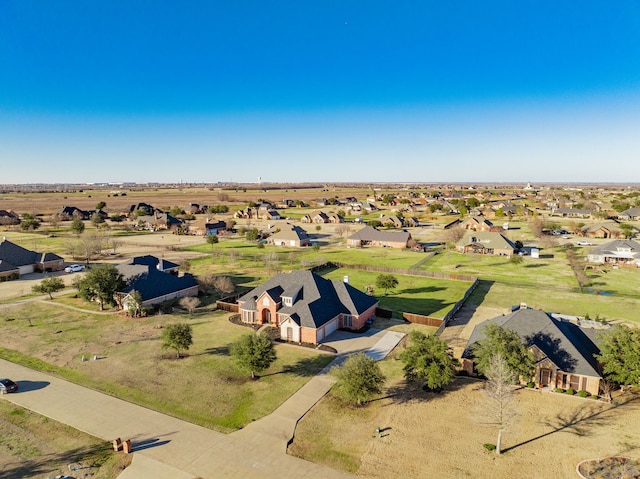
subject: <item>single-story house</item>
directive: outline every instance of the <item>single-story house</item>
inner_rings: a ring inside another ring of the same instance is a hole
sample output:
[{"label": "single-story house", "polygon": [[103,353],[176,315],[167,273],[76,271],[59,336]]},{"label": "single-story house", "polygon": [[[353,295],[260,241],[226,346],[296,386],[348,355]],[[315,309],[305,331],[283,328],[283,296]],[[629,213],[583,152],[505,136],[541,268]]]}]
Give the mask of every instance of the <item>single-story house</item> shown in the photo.
[{"label": "single-story house", "polygon": [[63,258],[54,253],[42,253],[29,250],[9,241],[4,237],[0,244],[0,276],[6,278],[19,277],[23,275],[36,272],[55,271],[61,271],[64,267],[64,262]]},{"label": "single-story house", "polygon": [[624,234],[620,228],[620,224],[615,221],[605,221],[602,222],[584,226],[580,231],[583,236],[594,238],[613,239],[623,238]]},{"label": "single-story house", "polygon": [[619,213],[618,212],[617,218],[620,220],[628,221],[629,220],[639,220],[640,218],[640,208],[638,207],[635,207],[628,209]]},{"label": "single-story house", "polygon": [[270,236],[267,240],[268,243],[278,246],[299,247],[310,246],[310,239],[306,231],[302,228],[298,226],[288,224],[278,232]]},{"label": "single-story house", "polygon": [[314,211],[302,217],[301,220],[302,223],[308,223],[323,224],[329,222],[329,218],[327,214],[322,211]]},{"label": "single-story house", "polygon": [[200,236],[213,235],[219,235],[223,233],[227,230],[227,225],[225,221],[220,220],[216,221],[207,217],[206,219],[202,220],[198,220],[188,225],[189,234]]},{"label": "single-story house", "polygon": [[572,389],[576,391],[583,390],[594,395],[599,395],[602,374],[595,356],[601,351],[597,345],[603,330],[594,328],[582,327],[572,322],[557,319],[543,311],[523,307],[509,314],[491,319],[478,324],[474,329],[462,355],[464,368],[471,374],[473,370],[473,345],[484,338],[484,329],[490,324],[496,324],[502,328],[514,331],[533,354],[535,365],[534,378],[522,378],[525,383],[532,379],[538,387]]},{"label": "single-story house", "polygon": [[142,298],[142,306],[147,307],[170,300],[190,296],[198,296],[198,284],[194,276],[190,274],[179,276],[177,270],[180,265],[149,255],[137,257],[115,266],[122,275],[127,285],[122,291],[117,293],[119,303],[123,309],[127,309],[128,299],[133,291],[138,291]]},{"label": "single-story house", "polygon": [[404,225],[404,219],[399,217],[395,215],[391,215],[387,216],[383,216],[380,221],[383,226],[387,227],[402,228]]},{"label": "single-story house", "polygon": [[161,213],[157,212],[149,216],[139,216],[136,220],[137,224],[149,229],[156,231],[159,230],[173,230],[183,225],[183,221],[174,217],[167,213]]},{"label": "single-story house", "polygon": [[564,207],[562,208],[553,209],[551,213],[553,217],[554,216],[558,216],[572,218],[591,218],[593,214],[593,211],[586,209],[568,208]]},{"label": "single-story house", "polygon": [[0,210],[0,225],[19,225],[20,221],[19,215],[13,211]]},{"label": "single-story house", "polygon": [[83,210],[74,206],[64,206],[60,213],[61,218],[66,220],[77,219],[84,220],[88,220],[91,218],[92,212]]},{"label": "single-story house", "polygon": [[328,280],[310,271],[296,270],[290,273],[282,273],[275,276],[242,297],[238,301],[242,321],[248,323],[271,324],[280,329],[280,335],[283,340],[316,344],[320,342],[337,329],[358,330],[365,326],[367,320],[374,316],[378,303],[377,299],[362,292],[347,283],[336,280]]},{"label": "single-story house", "polygon": [[598,246],[591,249],[588,253],[588,261],[592,263],[605,264],[611,264],[637,267],[640,263],[640,244],[630,239],[624,240],[615,240]]},{"label": "single-story house", "polygon": [[370,226],[365,227],[347,238],[347,244],[351,246],[372,246],[385,247],[404,248],[408,247],[408,243],[411,238],[411,234],[406,231],[381,231],[374,227]]},{"label": "single-story house", "polygon": [[456,245],[456,250],[463,253],[472,253],[494,255],[511,257],[517,248],[513,242],[498,232],[482,231],[471,231],[464,236]]}]

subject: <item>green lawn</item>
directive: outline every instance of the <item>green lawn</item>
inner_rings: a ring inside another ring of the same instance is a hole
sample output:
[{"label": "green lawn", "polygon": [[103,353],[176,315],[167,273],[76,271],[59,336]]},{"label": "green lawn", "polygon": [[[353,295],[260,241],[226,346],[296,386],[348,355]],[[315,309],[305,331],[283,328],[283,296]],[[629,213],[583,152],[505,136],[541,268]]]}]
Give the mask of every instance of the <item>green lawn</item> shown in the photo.
[{"label": "green lawn", "polygon": [[[196,313],[190,321],[187,314],[163,315],[134,320],[117,315],[102,316],[39,304],[28,304],[4,311],[0,316],[6,337],[11,337],[11,350],[0,349],[0,357],[53,373],[84,385],[203,426],[226,432],[237,429],[271,412],[334,358],[330,355],[321,354],[313,350],[288,346],[277,346],[278,360],[256,381],[249,380],[248,375],[238,369],[229,354],[229,344],[252,329],[231,324],[222,312]],[[193,326],[194,344],[185,358],[175,360],[175,352],[162,351],[160,338],[162,325],[184,320]],[[98,354],[101,360],[81,362],[83,354],[88,359]]]},{"label": "green lawn", "polygon": [[[467,282],[435,279],[416,276],[400,275],[395,275],[399,282],[398,287],[384,295],[384,291],[375,288],[375,296],[379,299],[381,308],[392,310],[396,318],[402,318],[402,313],[406,312],[437,317],[441,318],[452,309],[456,302],[460,300],[471,284]],[[367,285],[375,285],[376,278],[380,273],[343,268],[322,272],[323,276],[330,279],[343,280],[344,276],[349,276],[349,283],[363,292]]]}]

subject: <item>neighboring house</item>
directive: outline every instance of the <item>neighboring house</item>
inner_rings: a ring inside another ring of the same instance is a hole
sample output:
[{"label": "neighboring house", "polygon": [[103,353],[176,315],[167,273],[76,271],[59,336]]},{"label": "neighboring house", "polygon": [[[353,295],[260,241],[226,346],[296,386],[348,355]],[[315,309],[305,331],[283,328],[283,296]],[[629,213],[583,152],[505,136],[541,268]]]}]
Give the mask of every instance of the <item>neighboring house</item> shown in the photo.
[{"label": "neighboring house", "polygon": [[40,272],[57,271],[62,270],[64,266],[64,262],[63,258],[53,253],[42,253],[29,250],[9,241],[5,237],[0,244],[0,277],[7,278],[16,277],[35,272]]},{"label": "neighboring house", "polygon": [[611,221],[602,222],[584,226],[581,230],[581,234],[584,236],[593,238],[614,239],[622,238],[624,234],[620,228],[619,223]]},{"label": "neighboring house", "polygon": [[61,209],[60,215],[63,219],[68,220],[74,219],[87,220],[91,219],[92,212],[88,211],[82,210],[74,206],[66,206]]},{"label": "neighboring house", "polygon": [[591,218],[593,214],[593,211],[585,209],[581,209],[569,208],[564,207],[562,208],[552,209],[552,216],[558,216],[572,218]]},{"label": "neighboring house", "polygon": [[404,221],[403,219],[399,217],[394,215],[389,215],[391,216],[383,216],[380,221],[383,226],[387,227],[402,228],[404,225]]},{"label": "neighboring house", "polygon": [[403,231],[381,231],[375,228],[376,227],[367,226],[347,238],[347,245],[356,246],[360,247],[365,246],[391,247],[398,248],[406,248],[411,237],[410,233]]},{"label": "neighboring house", "polygon": [[[495,324],[505,329],[514,331],[533,354],[535,365],[534,381],[538,387],[570,389],[576,391],[583,390],[595,395],[599,395],[602,376],[596,357],[599,352],[597,344],[603,329],[581,327],[571,322],[557,319],[543,311],[524,307],[507,315],[501,316],[482,322],[474,328],[463,355],[463,366],[470,374],[473,370],[473,345],[484,338],[484,329],[490,324]],[[521,378],[526,382],[531,379]]]},{"label": "neighboring house", "polygon": [[612,264],[626,266],[633,266],[637,267],[640,263],[640,244],[632,240],[627,239],[625,240],[615,240],[591,249],[588,254],[588,261],[592,263],[607,264]]},{"label": "neighboring house", "polygon": [[157,212],[161,212],[161,211],[150,205],[141,201],[140,203],[136,204],[130,206],[129,211],[130,216],[137,214],[136,212],[140,211],[142,214],[142,216],[150,216]]},{"label": "neighboring house", "polygon": [[463,253],[470,253],[483,254],[512,257],[516,249],[515,244],[510,240],[498,232],[480,231],[466,233],[465,237],[456,244],[456,250]]},{"label": "neighboring house", "polygon": [[634,207],[618,213],[617,218],[620,220],[628,221],[629,220],[639,220],[640,218],[640,208],[636,207]]},{"label": "neighboring house", "polygon": [[279,220],[282,218],[281,217],[278,211],[274,209],[268,209],[262,214],[262,218],[268,220]]},{"label": "neighboring house", "polygon": [[154,231],[163,230],[171,230],[179,227],[184,223],[180,220],[166,213],[161,213],[157,212],[149,216],[139,216],[136,220],[137,224],[143,227]]},{"label": "neighboring house", "polygon": [[207,219],[197,221],[189,225],[188,230],[190,234],[200,236],[204,236],[213,234],[218,235],[222,234],[227,230],[227,226],[225,221],[220,220],[216,221],[212,219],[206,218]]},{"label": "neighboring house", "polygon": [[0,225],[19,225],[20,221],[19,215],[13,211],[0,210]]},{"label": "neighboring house", "polygon": [[267,240],[268,243],[278,246],[299,247],[310,246],[310,239],[306,231],[301,227],[288,224],[278,232],[270,236]]},{"label": "neighboring house", "polygon": [[485,218],[478,216],[471,216],[461,222],[461,225],[464,229],[476,231],[491,231],[494,226],[493,223]]},{"label": "neighboring house", "polygon": [[316,344],[320,342],[337,329],[359,330],[365,326],[367,320],[374,316],[378,303],[376,299],[358,290],[347,283],[335,280],[328,280],[310,271],[296,270],[290,273],[282,273],[275,276],[239,299],[239,309],[242,321],[248,323],[271,324],[280,329],[280,335],[283,340]]},{"label": "neighboring house", "polygon": [[329,222],[329,216],[322,211],[315,211],[306,215],[301,218],[301,222],[306,223],[323,224]]},{"label": "neighboring house", "polygon": [[198,284],[194,276],[190,274],[178,275],[177,270],[180,265],[148,255],[137,257],[116,266],[118,270],[122,275],[127,285],[121,292],[117,293],[119,303],[124,310],[128,309],[127,303],[133,291],[138,291],[142,298],[142,306],[147,307],[167,301],[188,296],[198,296]]}]

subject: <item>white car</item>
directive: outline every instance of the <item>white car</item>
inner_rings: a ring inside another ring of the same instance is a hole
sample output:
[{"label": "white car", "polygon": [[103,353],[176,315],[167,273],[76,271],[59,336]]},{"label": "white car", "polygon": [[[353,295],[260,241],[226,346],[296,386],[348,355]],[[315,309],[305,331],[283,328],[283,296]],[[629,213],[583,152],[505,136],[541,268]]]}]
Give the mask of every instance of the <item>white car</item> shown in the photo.
[{"label": "white car", "polygon": [[79,272],[84,270],[86,266],[78,264],[74,264],[65,268],[65,272],[70,273],[75,272]]},{"label": "white car", "polygon": [[578,240],[577,245],[582,246],[589,246],[593,245],[593,243],[586,241],[579,241]]}]

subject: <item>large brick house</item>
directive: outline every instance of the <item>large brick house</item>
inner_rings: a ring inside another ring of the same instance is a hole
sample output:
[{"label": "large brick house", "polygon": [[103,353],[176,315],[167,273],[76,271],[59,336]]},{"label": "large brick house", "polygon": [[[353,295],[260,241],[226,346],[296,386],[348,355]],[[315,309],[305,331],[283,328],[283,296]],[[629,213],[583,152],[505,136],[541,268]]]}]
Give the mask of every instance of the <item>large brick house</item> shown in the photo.
[{"label": "large brick house", "polygon": [[0,243],[0,276],[6,279],[18,278],[23,275],[36,272],[55,271],[63,270],[64,262],[63,258],[53,253],[42,253],[29,250],[9,241],[5,237]]},{"label": "large brick house", "polygon": [[410,233],[406,231],[381,231],[371,226],[367,226],[347,238],[347,244],[351,246],[355,246],[359,247],[366,246],[391,247],[398,248],[407,248],[411,237]]},{"label": "large brick house", "polygon": [[310,271],[296,270],[290,273],[282,273],[275,276],[239,299],[239,311],[243,322],[255,324],[271,324],[280,329],[280,335],[283,340],[317,344],[337,329],[358,330],[365,326],[367,320],[374,316],[378,303],[376,299],[358,290],[349,284],[341,281],[326,279]]},{"label": "large brick house", "polygon": [[524,307],[507,315],[501,316],[482,322],[474,328],[463,355],[463,367],[471,374],[473,370],[473,345],[484,338],[484,329],[490,324],[496,324],[503,328],[515,331],[534,356],[535,370],[533,378],[523,378],[525,382],[532,379],[538,387],[572,389],[576,391],[583,390],[594,395],[599,395],[602,376],[596,356],[600,351],[597,343],[603,330],[592,327],[581,327],[576,323],[556,318],[545,312]]}]

